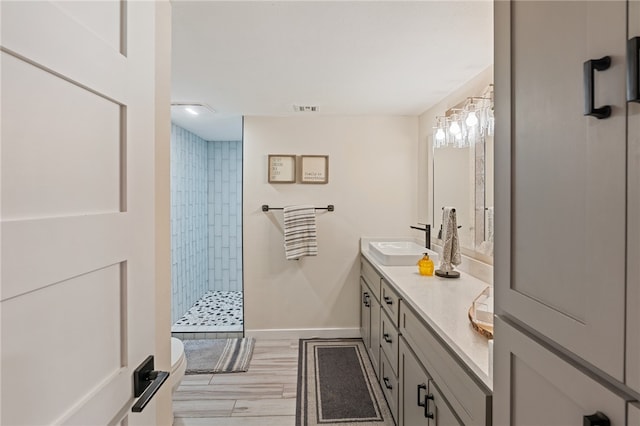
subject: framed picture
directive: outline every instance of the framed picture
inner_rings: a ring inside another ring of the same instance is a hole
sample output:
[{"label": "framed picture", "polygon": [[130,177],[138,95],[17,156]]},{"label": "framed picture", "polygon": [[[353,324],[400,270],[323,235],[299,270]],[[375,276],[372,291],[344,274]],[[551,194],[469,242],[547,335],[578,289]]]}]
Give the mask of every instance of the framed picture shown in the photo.
[{"label": "framed picture", "polygon": [[328,156],[324,155],[311,155],[305,156],[304,154],[301,158],[301,162],[300,166],[301,170],[300,179],[300,183],[320,184],[324,184],[328,183]]},{"label": "framed picture", "polygon": [[268,183],[295,183],[296,179],[296,155],[268,155]]}]

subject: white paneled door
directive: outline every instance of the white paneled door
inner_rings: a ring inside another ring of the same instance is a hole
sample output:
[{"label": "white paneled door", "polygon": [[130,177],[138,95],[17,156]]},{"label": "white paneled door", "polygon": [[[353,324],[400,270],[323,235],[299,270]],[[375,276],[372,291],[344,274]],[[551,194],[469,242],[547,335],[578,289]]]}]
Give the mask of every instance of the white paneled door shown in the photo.
[{"label": "white paneled door", "polygon": [[[110,1],[1,1],[1,26],[1,229],[1,272],[0,293],[1,339],[1,425],[75,424],[82,425],[121,424],[166,424],[157,418],[153,403],[139,414],[131,413],[133,398],[132,371],[155,350],[154,178],[155,2],[114,0]],[[170,392],[167,383],[160,392]]]}]

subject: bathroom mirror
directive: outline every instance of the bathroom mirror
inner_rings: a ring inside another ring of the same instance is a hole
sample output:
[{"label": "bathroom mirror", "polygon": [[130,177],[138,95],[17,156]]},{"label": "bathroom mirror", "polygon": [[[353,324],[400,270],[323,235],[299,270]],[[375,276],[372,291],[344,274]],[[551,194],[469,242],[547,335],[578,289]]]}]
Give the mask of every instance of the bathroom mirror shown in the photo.
[{"label": "bathroom mirror", "polygon": [[[457,148],[449,146],[431,149],[432,159],[432,179],[433,237],[437,237],[442,223],[442,206],[455,206],[461,248],[464,254],[490,262],[493,252],[493,136],[486,136],[479,139],[477,143],[463,148]],[[433,147],[431,135],[428,146]]]}]

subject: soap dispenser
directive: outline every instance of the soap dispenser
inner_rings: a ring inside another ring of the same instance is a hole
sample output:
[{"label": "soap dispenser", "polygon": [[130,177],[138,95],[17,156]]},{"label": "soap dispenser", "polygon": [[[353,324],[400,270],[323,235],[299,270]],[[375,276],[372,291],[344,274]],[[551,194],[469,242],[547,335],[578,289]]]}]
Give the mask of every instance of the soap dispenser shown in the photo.
[{"label": "soap dispenser", "polygon": [[428,253],[424,253],[424,254],[423,258],[418,261],[418,263],[417,263],[420,275],[431,276],[433,275],[434,271],[434,265],[433,261],[429,258]]}]

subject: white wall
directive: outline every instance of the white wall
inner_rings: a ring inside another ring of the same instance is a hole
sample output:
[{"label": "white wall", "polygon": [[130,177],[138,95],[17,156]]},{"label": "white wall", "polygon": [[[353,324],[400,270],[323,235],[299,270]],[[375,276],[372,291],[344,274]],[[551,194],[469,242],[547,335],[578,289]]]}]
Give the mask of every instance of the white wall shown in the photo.
[{"label": "white wall", "polygon": [[[266,330],[296,330],[289,335],[302,337],[323,334],[304,330],[329,329],[329,335],[337,336],[340,329],[347,332],[359,328],[359,240],[361,236],[415,236],[409,228],[416,220],[418,189],[418,117],[341,117],[319,116],[315,117],[246,117],[244,123],[243,218],[245,322],[246,335],[260,335]],[[335,213],[317,213],[319,255],[288,262],[283,255],[282,211],[261,212],[261,204],[268,204],[274,207],[306,203],[318,206],[335,205]],[[329,183],[325,185],[307,184],[268,184],[267,179],[267,158],[269,154],[302,155],[306,154],[329,155]],[[279,333],[267,333],[275,338]]]}]

